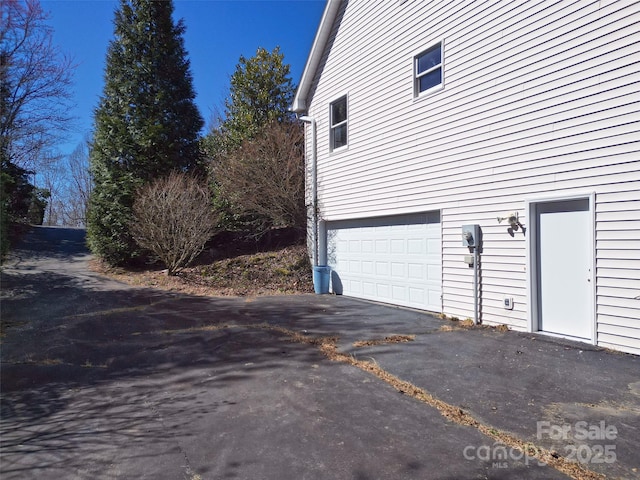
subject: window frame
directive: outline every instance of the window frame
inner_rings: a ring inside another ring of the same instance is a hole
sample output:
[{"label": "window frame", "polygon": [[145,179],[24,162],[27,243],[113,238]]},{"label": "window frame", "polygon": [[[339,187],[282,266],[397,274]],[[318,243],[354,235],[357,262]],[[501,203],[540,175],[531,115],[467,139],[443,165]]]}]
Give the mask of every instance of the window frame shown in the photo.
[{"label": "window frame", "polygon": [[[329,103],[329,147],[330,152],[338,152],[348,148],[349,144],[348,134],[349,132],[349,97],[347,93],[339,96],[334,100]],[[345,104],[345,109],[346,111],[344,120],[334,125],[334,105],[335,105],[344,100]],[[345,145],[335,146],[335,131],[339,128],[345,126]]]},{"label": "window frame", "polygon": [[[414,99],[418,99],[443,89],[445,84],[444,72],[445,58],[445,43],[443,38],[430,43],[428,47],[423,48],[412,56],[413,68],[413,87]],[[420,73],[418,70],[419,58],[435,49],[439,46],[440,52],[440,63],[429,68]],[[437,70],[439,68],[441,72],[440,79],[440,83],[424,90],[425,91],[420,91],[420,79],[430,73]]]}]

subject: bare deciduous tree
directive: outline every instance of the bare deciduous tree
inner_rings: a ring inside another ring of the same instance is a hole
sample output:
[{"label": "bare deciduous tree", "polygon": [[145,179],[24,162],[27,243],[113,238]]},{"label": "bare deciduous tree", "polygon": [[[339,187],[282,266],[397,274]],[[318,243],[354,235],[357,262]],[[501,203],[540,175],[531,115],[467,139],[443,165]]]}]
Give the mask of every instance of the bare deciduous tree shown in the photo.
[{"label": "bare deciduous tree", "polygon": [[84,142],[80,143],[67,159],[68,175],[68,183],[66,187],[66,205],[64,217],[64,224],[74,226],[82,226],[86,225],[87,212],[89,200],[93,184],[89,168],[89,154],[88,150],[89,138],[87,137]]},{"label": "bare deciduous tree", "polygon": [[88,151],[90,138],[86,137],[84,141],[79,144],[70,155],[44,162],[37,177],[37,184],[50,192],[51,196],[48,202],[45,218],[45,225],[61,225],[77,227],[86,226],[86,219],[88,202],[92,187],[92,181],[89,169]]},{"label": "bare deciduous tree", "polygon": [[34,183],[48,191],[50,195],[45,213],[44,222],[45,225],[60,225],[65,224],[63,220],[66,203],[64,197],[66,171],[64,167],[59,163],[59,159],[50,158],[49,161],[45,161]]},{"label": "bare deciduous tree", "polygon": [[2,13],[0,25],[0,86],[3,98],[3,107],[0,117],[0,140],[12,162],[24,168],[35,170],[36,162],[42,161],[41,153],[55,143],[70,124],[70,107],[72,76],[74,65],[70,58],[64,57],[52,43],[52,29],[44,23],[48,17],[37,0],[2,0]]},{"label": "bare deciduous tree", "polygon": [[215,234],[217,219],[213,211],[209,189],[200,183],[191,175],[173,172],[167,177],[158,179],[138,191],[133,206],[133,219],[129,227],[131,235],[140,246],[153,252],[166,266],[168,275],[174,275],[193,261],[202,250],[205,244]]},{"label": "bare deciduous tree", "polygon": [[304,177],[303,130],[299,124],[294,122],[272,123],[261,129],[254,138],[245,140],[239,148],[218,158],[212,166],[214,179],[222,196],[230,205],[236,215],[255,218],[254,227],[263,230],[254,233],[258,235],[273,227],[290,227],[304,229],[306,225],[306,211],[304,201]]}]

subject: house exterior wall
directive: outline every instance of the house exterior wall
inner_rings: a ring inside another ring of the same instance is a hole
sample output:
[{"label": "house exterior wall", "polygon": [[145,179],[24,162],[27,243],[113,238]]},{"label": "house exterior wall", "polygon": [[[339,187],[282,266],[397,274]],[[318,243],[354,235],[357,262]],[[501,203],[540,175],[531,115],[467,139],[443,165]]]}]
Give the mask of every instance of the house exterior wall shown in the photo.
[{"label": "house exterior wall", "polygon": [[[483,232],[481,318],[485,324],[505,324],[517,330],[529,329],[527,226],[529,221],[526,203],[540,199],[595,194],[595,303],[597,344],[640,355],[640,61],[640,2],[627,1],[582,1],[578,2],[437,0],[428,2],[350,0],[341,6],[308,99],[308,114],[317,120],[318,202],[320,219],[331,221],[440,210],[442,225],[442,312],[460,318],[473,317],[472,271],[461,259],[467,251],[461,244],[461,225],[479,223]],[[443,44],[444,89],[414,99],[413,57],[440,40]],[[329,152],[329,103],[346,94],[348,98],[348,148]],[[511,232],[495,219],[516,210],[525,229]],[[514,297],[514,310],[503,309],[503,297]]]}]

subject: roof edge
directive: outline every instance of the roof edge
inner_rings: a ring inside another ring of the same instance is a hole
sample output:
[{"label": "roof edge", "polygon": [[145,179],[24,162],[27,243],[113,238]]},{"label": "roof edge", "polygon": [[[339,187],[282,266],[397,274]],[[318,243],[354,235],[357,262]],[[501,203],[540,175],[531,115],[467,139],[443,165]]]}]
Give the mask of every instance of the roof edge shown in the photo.
[{"label": "roof edge", "polygon": [[328,0],[322,17],[304,69],[290,110],[296,113],[302,113],[307,111],[307,98],[314,78],[319,65],[326,45],[332,31],[334,22],[340,7],[341,0]]}]

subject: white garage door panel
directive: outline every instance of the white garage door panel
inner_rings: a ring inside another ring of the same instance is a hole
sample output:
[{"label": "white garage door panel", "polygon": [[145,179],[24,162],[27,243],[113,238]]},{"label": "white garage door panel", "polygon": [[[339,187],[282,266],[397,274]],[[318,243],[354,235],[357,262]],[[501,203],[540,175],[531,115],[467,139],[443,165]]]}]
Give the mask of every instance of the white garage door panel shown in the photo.
[{"label": "white garage door panel", "polygon": [[434,311],[441,312],[441,232],[439,214],[435,212],[426,214],[330,223],[327,230],[328,262],[333,271],[333,290],[351,296]]}]

